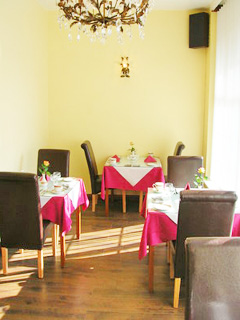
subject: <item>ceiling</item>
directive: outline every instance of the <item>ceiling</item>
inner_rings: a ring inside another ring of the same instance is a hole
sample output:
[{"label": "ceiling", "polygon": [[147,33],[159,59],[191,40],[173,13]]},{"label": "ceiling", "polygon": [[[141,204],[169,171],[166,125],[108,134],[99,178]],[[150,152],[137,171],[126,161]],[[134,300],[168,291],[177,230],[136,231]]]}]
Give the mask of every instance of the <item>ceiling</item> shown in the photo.
[{"label": "ceiling", "polygon": [[[214,2],[215,8],[219,2],[220,4],[220,0],[168,0],[155,0],[155,3],[154,8],[157,10],[186,10],[199,9],[203,9],[210,8]],[[55,10],[56,8],[56,0],[37,0],[42,6],[48,10]]]}]

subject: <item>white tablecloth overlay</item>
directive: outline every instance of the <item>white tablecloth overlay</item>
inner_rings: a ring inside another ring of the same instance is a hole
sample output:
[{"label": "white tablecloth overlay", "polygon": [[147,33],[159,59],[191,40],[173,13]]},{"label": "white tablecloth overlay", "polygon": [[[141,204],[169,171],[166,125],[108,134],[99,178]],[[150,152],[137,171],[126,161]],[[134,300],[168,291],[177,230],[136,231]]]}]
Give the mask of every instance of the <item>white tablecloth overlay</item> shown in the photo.
[{"label": "white tablecloth overlay", "polygon": [[[165,192],[161,193],[154,192],[153,188],[148,188],[147,205],[146,203],[147,209],[147,210],[152,211],[162,212],[168,216],[173,222],[177,224],[178,220],[178,215],[180,196],[180,191],[185,190],[182,188],[176,188],[177,194],[175,194],[171,197],[167,196]],[[155,199],[162,198],[161,204],[154,202],[154,197]]]},{"label": "white tablecloth overlay", "polygon": [[[146,157],[139,157],[139,158],[136,162],[132,162],[126,157],[121,157],[121,161],[115,164],[114,163],[114,167],[119,173],[125,179],[133,186],[134,186],[147,174],[155,167],[161,167],[161,163],[159,158],[154,157],[156,161],[155,163],[154,161],[153,166],[146,165],[148,164],[144,162],[144,161]],[[108,164],[110,163],[106,162],[106,166],[110,165]],[[130,165],[132,166],[127,166]]]},{"label": "white tablecloth overlay", "polygon": [[64,190],[60,193],[54,193],[50,191],[47,191],[43,194],[45,195],[40,196],[40,200],[41,206],[42,207],[53,197],[62,197],[68,194],[68,195],[71,200],[74,207],[75,208],[77,208],[79,191],[80,189],[80,182],[77,180],[72,181],[74,182],[69,183],[63,182],[64,185],[68,185],[70,187],[66,190]]}]

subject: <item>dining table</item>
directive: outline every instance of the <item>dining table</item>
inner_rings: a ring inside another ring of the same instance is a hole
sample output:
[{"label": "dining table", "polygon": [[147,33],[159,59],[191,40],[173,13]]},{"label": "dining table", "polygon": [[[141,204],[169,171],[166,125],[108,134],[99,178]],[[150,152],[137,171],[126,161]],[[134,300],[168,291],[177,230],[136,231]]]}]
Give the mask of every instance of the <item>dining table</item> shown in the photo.
[{"label": "dining table", "polygon": [[[142,215],[145,220],[140,243],[138,256],[140,261],[142,259],[149,253],[149,286],[150,292],[152,289],[152,283],[154,259],[154,246],[163,243],[167,243],[169,246],[171,241],[176,240],[177,236],[178,211],[179,207],[180,197],[180,192],[185,189],[181,188],[176,188],[174,192],[170,195],[163,196],[161,200],[158,200],[161,198],[154,188],[148,188],[148,191],[145,200],[146,201],[144,210],[142,210]],[[234,212],[231,237],[240,237],[240,211],[238,207]]]},{"label": "dining table", "polygon": [[105,164],[103,169],[101,191],[101,197],[105,202],[105,212],[107,216],[109,213],[109,189],[118,189],[122,190],[123,208],[123,212],[126,213],[126,190],[132,190],[140,192],[139,204],[139,212],[142,208],[143,198],[143,192],[147,192],[147,189],[151,186],[156,182],[165,182],[164,175],[160,159],[157,157],[148,156],[146,157],[140,156],[133,160],[128,156],[122,156],[120,157],[116,157],[117,161],[113,164],[110,157]]},{"label": "dining table", "polygon": [[60,229],[61,259],[61,265],[63,268],[65,261],[66,252],[65,245],[65,235],[71,230],[72,222],[71,215],[76,211],[76,220],[77,238],[80,239],[81,227],[81,210],[85,211],[89,207],[89,202],[85,187],[83,180],[79,178],[64,177],[60,179],[60,185],[61,187],[60,192],[49,182],[48,186],[44,189],[40,189],[40,199],[42,218],[50,221],[54,223],[53,232],[53,255],[56,255],[56,250],[58,239],[58,225]]}]

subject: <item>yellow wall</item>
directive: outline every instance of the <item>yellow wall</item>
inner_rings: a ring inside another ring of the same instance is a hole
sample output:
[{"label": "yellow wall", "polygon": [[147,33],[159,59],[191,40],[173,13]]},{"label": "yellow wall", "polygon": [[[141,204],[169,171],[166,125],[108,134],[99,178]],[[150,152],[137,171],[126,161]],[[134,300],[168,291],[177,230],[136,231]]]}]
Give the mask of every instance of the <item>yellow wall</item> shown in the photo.
[{"label": "yellow wall", "polygon": [[47,49],[48,43],[48,13],[36,2],[32,0],[0,0],[0,110],[1,114],[0,123],[0,171],[21,171],[36,172],[36,168],[37,150],[48,143],[48,53]]},{"label": "yellow wall", "polygon": [[[46,12],[36,0],[0,0],[0,108],[1,112],[0,135],[0,170],[36,172],[37,150],[42,147],[66,148],[71,150],[70,175],[83,177],[89,193],[90,189],[89,178],[86,163],[80,144],[87,138],[92,142],[100,173],[107,156],[115,154],[126,154],[130,141],[134,141],[139,155],[152,151],[161,158],[165,173],[167,156],[172,154],[177,141],[181,140],[186,144],[185,155],[200,155],[208,151],[209,129],[211,125],[211,96],[208,90],[208,79],[213,75],[211,67],[215,52],[208,49],[188,49],[188,30],[189,12],[179,11],[154,11],[149,14],[145,30],[145,41],[139,39],[136,27],[132,41],[127,40],[124,45],[119,45],[113,35],[105,45],[98,43],[92,44],[83,34],[79,44],[76,40],[69,42],[66,30],[60,32],[57,23],[57,12]],[[120,78],[120,68],[121,56],[129,56],[131,78]]]},{"label": "yellow wall", "polygon": [[[93,44],[83,35],[79,43],[75,39],[69,43],[66,30],[60,32],[57,25],[57,16],[55,12],[49,14],[49,117],[50,147],[69,148],[71,151],[71,174],[75,176],[82,176],[89,190],[89,177],[83,152],[80,147],[81,141],[88,139],[92,142],[100,172],[107,156],[115,154],[126,154],[130,141],[134,141],[139,154],[145,154],[150,150],[161,157],[165,173],[167,156],[172,154],[177,141],[181,140],[187,145],[183,155],[203,155],[203,138],[206,78],[206,53],[208,49],[188,49],[188,34],[189,12],[179,11],[154,11],[149,14],[146,24],[144,42],[135,33],[132,42],[128,41],[123,45],[119,45],[114,37],[110,38],[105,45],[98,43]],[[130,79],[120,77],[120,63],[122,55],[130,57]]]}]

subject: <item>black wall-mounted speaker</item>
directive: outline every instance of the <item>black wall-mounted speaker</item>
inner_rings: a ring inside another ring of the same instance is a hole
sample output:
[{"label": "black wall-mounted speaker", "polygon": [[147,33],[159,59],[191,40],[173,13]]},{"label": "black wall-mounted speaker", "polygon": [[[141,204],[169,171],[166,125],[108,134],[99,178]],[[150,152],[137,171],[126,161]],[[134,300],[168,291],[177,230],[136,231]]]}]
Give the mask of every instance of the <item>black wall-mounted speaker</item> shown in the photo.
[{"label": "black wall-mounted speaker", "polygon": [[189,16],[189,48],[197,48],[208,47],[209,45],[209,14],[204,12],[200,12],[202,13],[193,14]]}]

